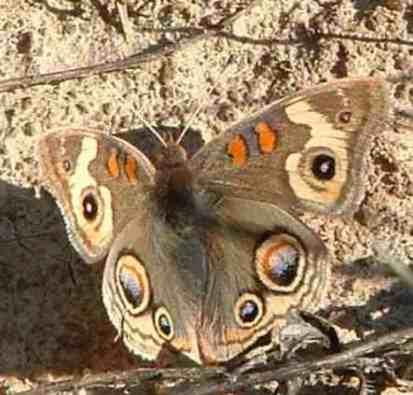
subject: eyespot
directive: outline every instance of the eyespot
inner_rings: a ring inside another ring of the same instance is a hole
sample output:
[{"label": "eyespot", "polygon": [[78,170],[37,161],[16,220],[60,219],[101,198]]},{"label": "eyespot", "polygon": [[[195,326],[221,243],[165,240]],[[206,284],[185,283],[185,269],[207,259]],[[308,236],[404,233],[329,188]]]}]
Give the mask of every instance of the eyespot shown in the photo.
[{"label": "eyespot", "polygon": [[124,255],[118,259],[116,271],[116,283],[120,292],[121,298],[131,314],[137,315],[146,310],[149,304],[151,296],[149,279],[144,266],[142,264],[135,256],[129,255]]},{"label": "eyespot", "polygon": [[72,175],[73,171],[73,167],[72,162],[70,159],[66,158],[62,158],[57,164],[61,173],[63,173],[66,175]]},{"label": "eyespot", "polygon": [[337,118],[339,121],[340,122],[346,124],[350,123],[352,118],[352,112],[348,110],[345,110],[338,113]]},{"label": "eyespot", "polygon": [[98,214],[98,202],[94,194],[90,193],[88,193],[88,194],[84,196],[82,201],[83,213],[84,218],[89,221],[94,221],[96,218]]},{"label": "eyespot", "polygon": [[245,328],[249,328],[255,326],[262,318],[264,314],[264,306],[262,300],[256,295],[252,293],[245,293],[240,296],[235,305],[235,310],[234,312],[236,321],[240,327]]},{"label": "eyespot", "polygon": [[155,328],[160,336],[164,339],[168,341],[172,340],[174,336],[174,328],[172,319],[168,311],[165,307],[159,307],[156,311],[154,315]]},{"label": "eyespot", "polygon": [[67,173],[69,173],[72,169],[72,164],[70,160],[66,159],[64,160],[63,160],[62,164],[63,170]]},{"label": "eyespot", "polygon": [[82,214],[84,218],[87,222],[97,222],[101,219],[103,212],[101,209],[102,207],[101,199],[95,188],[89,187],[84,190],[81,195],[80,200],[81,200]]},{"label": "eyespot", "polygon": [[257,275],[262,283],[268,288],[273,291],[290,292],[294,290],[301,280],[306,263],[305,252],[300,243],[294,238],[286,234],[280,234],[271,236],[259,246],[256,252],[255,262]]},{"label": "eyespot", "polygon": [[328,189],[331,182],[336,180],[337,176],[341,174],[343,169],[340,169],[340,164],[337,160],[336,153],[327,147],[310,147],[302,156],[299,165],[299,172],[304,180],[315,188],[322,190]]},{"label": "eyespot", "polygon": [[321,154],[314,156],[311,166],[311,171],[315,177],[322,181],[327,181],[332,179],[335,175],[335,160],[332,156],[325,154]]}]

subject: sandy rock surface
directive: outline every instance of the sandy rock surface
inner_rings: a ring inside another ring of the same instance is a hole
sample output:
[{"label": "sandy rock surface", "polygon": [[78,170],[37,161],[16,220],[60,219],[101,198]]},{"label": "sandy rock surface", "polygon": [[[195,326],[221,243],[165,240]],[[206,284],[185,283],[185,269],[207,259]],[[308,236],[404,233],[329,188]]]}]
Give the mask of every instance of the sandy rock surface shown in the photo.
[{"label": "sandy rock surface", "polygon": [[[363,76],[389,76],[413,66],[413,3],[409,1],[286,1],[258,1],[226,29],[237,38],[211,37],[130,70],[0,93],[0,386],[16,391],[69,375],[124,369],[140,365],[140,361],[128,353],[120,342],[114,342],[115,332],[108,320],[100,296],[102,266],[92,267],[83,264],[69,245],[59,213],[52,199],[45,192],[37,200],[32,187],[38,184],[37,161],[33,151],[36,138],[45,131],[61,127],[90,127],[116,132],[142,127],[141,116],[149,123],[183,127],[202,102],[202,109],[190,124],[207,141],[250,113],[287,94],[335,78]],[[352,328],[339,330],[344,341],[361,338],[374,332],[381,333],[413,324],[413,296],[409,288],[385,267],[385,263],[397,262],[404,267],[413,261],[413,120],[402,119],[403,126],[386,128],[375,140],[368,162],[366,196],[356,214],[349,218],[331,219],[313,215],[304,215],[303,220],[320,233],[333,257],[332,287],[325,305],[342,307]],[[156,44],[164,45],[180,36],[173,28],[204,27],[224,20],[237,11],[248,7],[248,1],[131,1],[129,12],[133,36],[125,41],[114,2],[53,0],[0,0],[0,82],[11,78],[55,72],[124,58]],[[395,105],[413,105],[413,83],[390,84],[389,92]],[[170,29],[164,33],[155,29]]]}]

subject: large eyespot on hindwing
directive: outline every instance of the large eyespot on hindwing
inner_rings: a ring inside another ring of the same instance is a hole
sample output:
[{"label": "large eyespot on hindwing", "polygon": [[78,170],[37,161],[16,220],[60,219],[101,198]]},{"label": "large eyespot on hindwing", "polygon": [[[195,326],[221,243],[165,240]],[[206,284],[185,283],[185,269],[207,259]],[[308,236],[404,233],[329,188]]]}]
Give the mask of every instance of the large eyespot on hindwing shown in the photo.
[{"label": "large eyespot on hindwing", "polygon": [[160,306],[162,307],[157,308],[153,315],[154,325],[160,337],[166,341],[170,341],[174,338],[175,334],[174,326],[172,318],[168,310],[164,306]]},{"label": "large eyespot on hindwing", "polygon": [[278,234],[270,237],[263,242],[257,249],[255,255],[255,270],[260,281],[270,290],[285,293],[293,292],[301,282],[305,271],[306,263],[306,254],[300,242],[293,237],[287,234]]},{"label": "large eyespot on hindwing", "polygon": [[117,289],[121,299],[128,312],[132,315],[138,315],[145,311],[149,305],[151,297],[151,289],[148,275],[142,263],[133,255],[123,255],[118,259],[115,273]]},{"label": "large eyespot on hindwing", "polygon": [[252,293],[246,292],[241,295],[238,299],[235,304],[234,309],[235,320],[241,328],[250,328],[256,326],[261,320],[264,315],[264,304],[260,297]]}]

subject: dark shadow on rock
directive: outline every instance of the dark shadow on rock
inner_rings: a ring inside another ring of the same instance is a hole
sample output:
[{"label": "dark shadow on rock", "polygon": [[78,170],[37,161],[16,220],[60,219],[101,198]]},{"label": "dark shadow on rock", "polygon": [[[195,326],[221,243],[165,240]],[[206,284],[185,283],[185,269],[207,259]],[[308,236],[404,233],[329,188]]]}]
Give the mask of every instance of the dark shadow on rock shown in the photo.
[{"label": "dark shadow on rock", "polygon": [[50,374],[54,375],[75,373],[87,369],[93,371],[120,370],[129,366],[136,366],[136,361],[124,348],[121,342],[114,343],[115,332],[106,315],[100,293],[101,273],[103,265],[89,266],[80,260],[68,241],[59,211],[49,194],[43,193],[40,199],[36,199],[32,189],[23,189],[0,181],[0,374],[22,377]]},{"label": "dark shadow on rock", "polygon": [[365,270],[361,270],[359,260],[341,267],[337,269],[335,274],[339,276],[347,276],[350,280],[355,278],[368,280],[373,286],[379,284],[388,284],[371,296],[365,304],[354,306],[333,306],[327,314],[330,318],[334,317],[337,312],[339,318],[337,324],[356,331],[361,338],[372,333],[379,335],[385,334],[395,330],[413,327],[413,289],[408,286],[405,282],[397,278],[385,265],[377,263],[372,257],[368,261],[368,266],[365,261],[363,266],[368,268]]},{"label": "dark shadow on rock", "polygon": [[[62,218],[53,198],[42,189],[41,198],[36,198],[33,189],[23,189],[0,181],[0,340],[0,374],[11,374],[23,377],[34,374],[57,373],[72,373],[88,369],[93,372],[116,370],[139,366],[141,362],[126,351],[121,341],[114,343],[116,334],[105,312],[101,296],[101,285],[104,262],[94,265],[87,265],[80,259],[68,240]],[[149,158],[153,158],[161,145],[154,135],[146,130],[133,130],[120,136],[142,150]],[[182,143],[191,156],[203,144],[200,135],[190,130]],[[181,132],[180,128],[157,127],[162,135],[171,135],[175,141]]]}]

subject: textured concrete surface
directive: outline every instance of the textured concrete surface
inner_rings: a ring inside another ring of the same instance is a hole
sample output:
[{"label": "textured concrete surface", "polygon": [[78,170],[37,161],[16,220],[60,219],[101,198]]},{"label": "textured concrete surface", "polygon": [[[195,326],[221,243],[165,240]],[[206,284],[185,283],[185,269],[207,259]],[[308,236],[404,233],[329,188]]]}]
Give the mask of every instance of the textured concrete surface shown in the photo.
[{"label": "textured concrete surface", "polygon": [[[116,132],[142,126],[141,117],[154,124],[183,127],[201,102],[202,109],[190,125],[207,141],[243,117],[286,94],[324,81],[351,76],[389,76],[413,64],[413,5],[411,1],[279,1],[258,1],[227,30],[235,35],[252,39],[248,41],[212,38],[198,42],[176,53],[127,71],[0,93],[0,323],[0,384],[16,392],[42,381],[90,371],[95,372],[138,366],[141,362],[129,355],[120,343],[114,343],[114,332],[105,314],[100,297],[101,267],[92,268],[82,263],[67,243],[62,223],[53,202],[44,194],[37,200],[30,188],[37,183],[37,164],[32,151],[35,138],[45,131],[59,127],[93,127]],[[369,157],[367,195],[355,217],[334,220],[307,214],[303,219],[321,234],[334,258],[333,286],[326,304],[342,307],[345,314],[340,323],[351,321],[351,328],[340,330],[344,340],[361,338],[373,332],[382,333],[413,324],[412,295],[407,286],[385,268],[384,262],[412,263],[413,255],[413,158],[412,121],[403,120],[404,127],[388,127],[376,140]],[[113,2],[52,0],[0,0],[0,81],[10,78],[46,73],[118,59],[174,38],[174,33],[144,32],[144,28],[200,27],[220,21],[249,3],[245,1],[175,1],[129,2],[134,39],[126,41],[121,31],[115,6]],[[406,82],[390,85],[394,103],[413,105],[413,85]],[[277,44],[276,40],[294,40],[295,44]],[[314,32],[324,33],[320,39]]]}]

